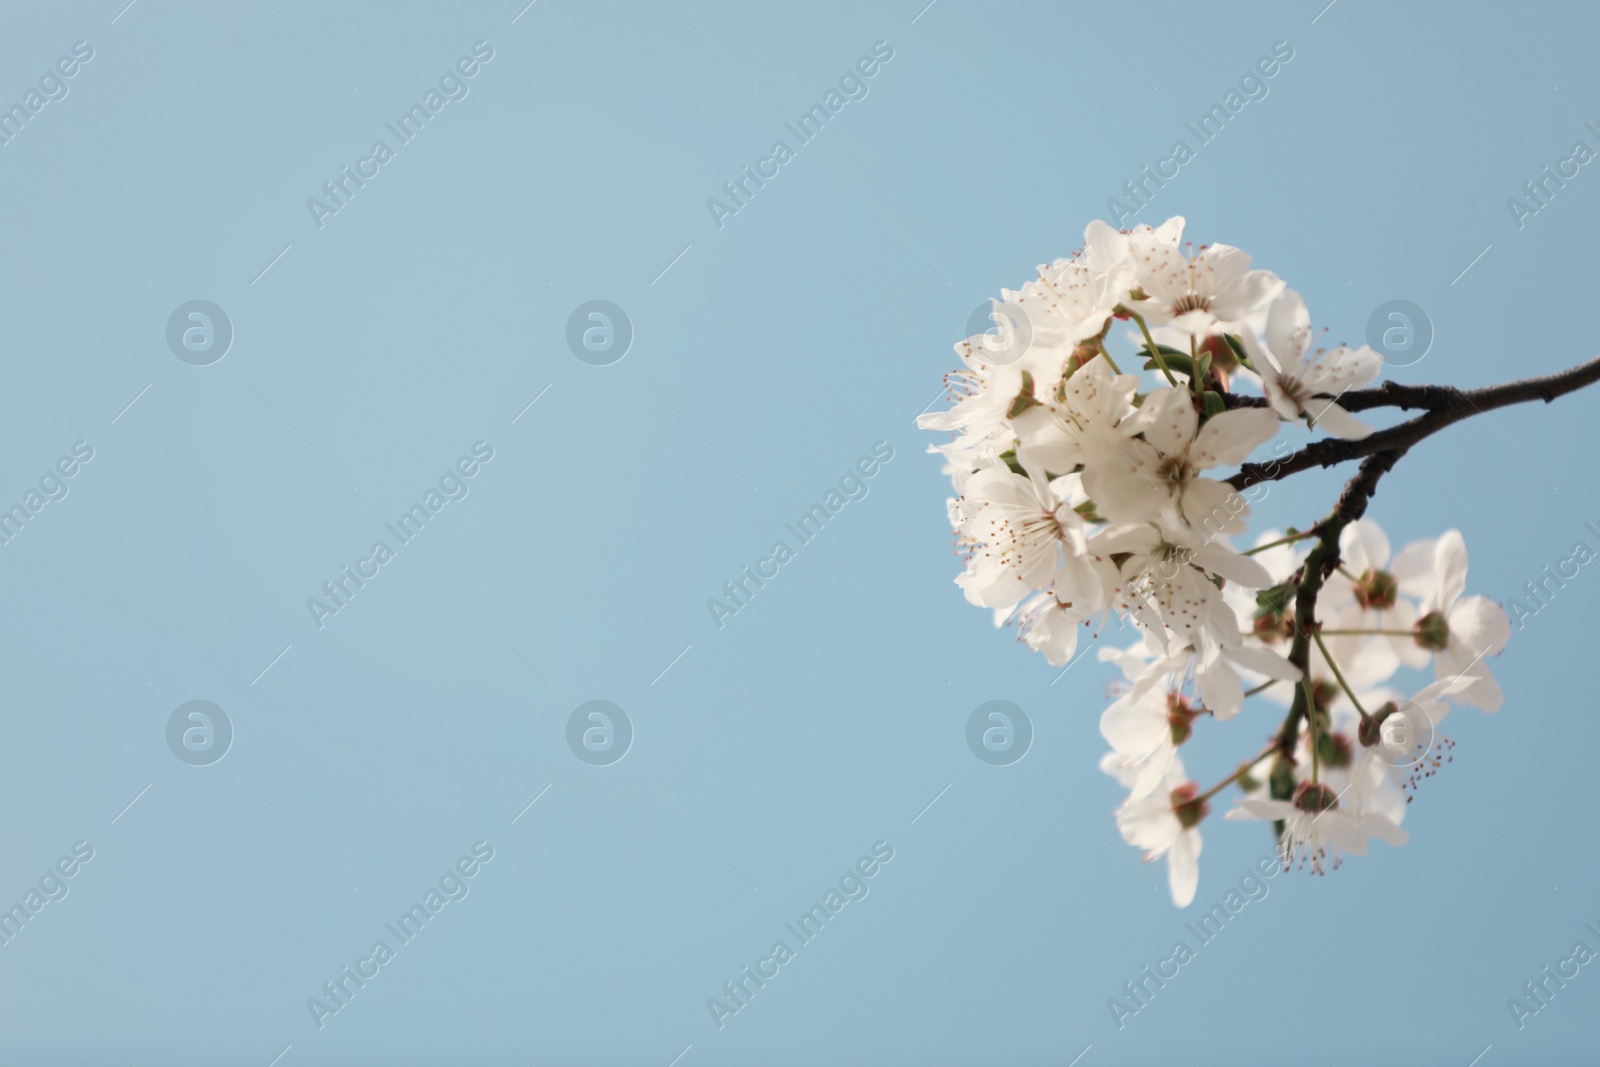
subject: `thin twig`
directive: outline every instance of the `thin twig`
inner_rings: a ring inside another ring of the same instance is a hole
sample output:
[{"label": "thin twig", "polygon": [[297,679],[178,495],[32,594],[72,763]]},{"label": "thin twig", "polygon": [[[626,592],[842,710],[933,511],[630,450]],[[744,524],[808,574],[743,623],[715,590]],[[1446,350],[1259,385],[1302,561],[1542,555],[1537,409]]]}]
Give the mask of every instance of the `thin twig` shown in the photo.
[{"label": "thin twig", "polygon": [[[1345,527],[1363,516],[1380,479],[1406,454],[1404,447],[1376,453],[1364,459],[1357,473],[1346,485],[1335,507],[1316,527],[1318,539],[1299,570],[1295,597],[1294,634],[1288,659],[1309,680],[1311,636],[1316,626],[1317,599],[1327,578],[1334,572],[1340,561],[1340,536]],[[1274,766],[1271,795],[1277,799],[1291,799],[1292,776],[1278,771],[1292,765],[1301,721],[1310,722],[1313,711],[1307,685],[1296,686],[1295,696],[1278,735],[1278,759]]]},{"label": "thin twig", "polygon": [[1600,356],[1560,373],[1471,390],[1461,390],[1445,386],[1397,386],[1389,382],[1384,388],[1346,393],[1338,402],[1351,411],[1388,404],[1427,407],[1426,413],[1358,440],[1323,438],[1280,460],[1242,465],[1238,473],[1226,481],[1237,491],[1263,482],[1274,481],[1313,467],[1328,467],[1339,463],[1397,450],[1401,453],[1444,427],[1488,410],[1538,399],[1546,402],[1600,381]]}]

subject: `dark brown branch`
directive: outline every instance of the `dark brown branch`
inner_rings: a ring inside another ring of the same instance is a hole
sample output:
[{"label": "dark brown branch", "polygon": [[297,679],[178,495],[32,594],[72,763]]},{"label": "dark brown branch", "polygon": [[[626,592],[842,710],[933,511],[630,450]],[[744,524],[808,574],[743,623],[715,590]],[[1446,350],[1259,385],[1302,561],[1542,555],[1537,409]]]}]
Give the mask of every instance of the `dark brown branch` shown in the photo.
[{"label": "dark brown branch", "polygon": [[1284,459],[1267,463],[1244,464],[1228,482],[1236,491],[1316,467],[1328,467],[1343,462],[1387,452],[1403,453],[1413,445],[1453,423],[1488,410],[1538,399],[1546,402],[1600,381],[1600,356],[1570,369],[1556,374],[1470,390],[1444,386],[1400,386],[1388,382],[1383,388],[1345,393],[1338,402],[1351,411],[1389,404],[1404,407],[1426,407],[1426,413],[1356,441],[1333,438],[1320,439]]},{"label": "dark brown branch", "polygon": [[[1315,528],[1317,540],[1299,571],[1296,592],[1292,643],[1288,658],[1301,672],[1303,677],[1309,677],[1311,634],[1318,625],[1316,614],[1317,601],[1324,584],[1340,563],[1340,537],[1344,528],[1363,516],[1380,479],[1406,454],[1404,447],[1376,453],[1365,458],[1354,477],[1347,483],[1332,511]],[[1278,734],[1277,743],[1278,753],[1271,781],[1271,795],[1278,799],[1290,799],[1293,782],[1291,770],[1301,721],[1310,719],[1312,698],[1304,684],[1296,686],[1292,703]]]},{"label": "dark brown branch", "polygon": [[1409,410],[1414,408],[1435,409],[1446,407],[1459,402],[1462,392],[1458,387],[1432,384],[1406,385],[1392,381],[1386,381],[1376,388],[1350,391],[1337,398],[1339,405],[1349,411],[1361,411],[1386,406]]}]

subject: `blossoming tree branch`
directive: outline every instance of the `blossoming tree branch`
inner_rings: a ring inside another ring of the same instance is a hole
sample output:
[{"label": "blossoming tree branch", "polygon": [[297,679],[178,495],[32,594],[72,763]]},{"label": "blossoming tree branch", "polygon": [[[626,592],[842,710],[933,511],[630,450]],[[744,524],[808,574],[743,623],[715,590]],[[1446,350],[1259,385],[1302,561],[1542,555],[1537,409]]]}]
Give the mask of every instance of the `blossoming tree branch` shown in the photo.
[{"label": "blossoming tree branch", "polygon": [[[956,493],[948,512],[967,563],[956,584],[1056,667],[1072,662],[1083,629],[1099,633],[1110,619],[1131,624],[1137,641],[1098,653],[1125,675],[1099,725],[1110,750],[1100,763],[1129,793],[1114,815],[1122,836],[1153,860],[1166,857],[1173,902],[1186,907],[1197,892],[1202,823],[1219,793],[1236,790],[1227,819],[1270,822],[1284,863],[1323,873],[1376,838],[1397,846],[1408,840],[1400,824],[1416,787],[1448,761],[1453,743],[1437,731],[1453,704],[1497,711],[1504,697],[1485,659],[1503,651],[1511,630],[1503,609],[1484,597],[1465,595],[1468,554],[1458,530],[1393,551],[1382,529],[1365,514],[1381,479],[1413,446],[1455,422],[1506,404],[1552,399],[1600,380],[1600,357],[1558,374],[1474,390],[1375,382],[1384,362],[1372,348],[1318,347],[1304,299],[1236,247],[1184,245],[1182,217],[1122,233],[1097,220],[1076,255],[1038,268],[1036,279],[992,302],[996,328],[955,345],[963,366],[945,378],[954,406],[920,418],[920,426],[952,434],[939,446]],[[1261,530],[1247,550],[1233,545],[1272,483],[1298,472],[1357,463],[1332,509],[1302,526]],[[1201,734],[1222,733],[1252,696],[1282,708],[1281,724],[1242,750],[1236,770],[1209,786],[1189,779],[1179,751]],[[1408,695],[1389,687],[1398,670],[1432,667],[1435,680]],[[1352,414],[1386,407],[1421,413],[1378,431]],[[1267,459],[1258,454],[1288,423],[1304,423],[1314,438],[1297,450],[1280,439]],[[1124,322],[1137,365],[1120,368],[1107,343],[1115,323]]]}]

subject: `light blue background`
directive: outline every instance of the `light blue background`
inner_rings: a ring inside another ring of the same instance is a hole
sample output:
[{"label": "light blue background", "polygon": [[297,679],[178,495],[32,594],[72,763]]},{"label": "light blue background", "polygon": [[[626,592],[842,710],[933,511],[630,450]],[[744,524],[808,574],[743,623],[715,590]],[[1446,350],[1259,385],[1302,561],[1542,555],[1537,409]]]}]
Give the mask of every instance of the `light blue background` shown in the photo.
[{"label": "light blue background", "polygon": [[[1565,1063],[1592,1048],[1600,975],[1588,968],[1519,1034],[1505,1003],[1600,918],[1593,822],[1595,574],[1588,568],[1520,633],[1495,667],[1509,696],[1499,715],[1455,714],[1456,761],[1412,805],[1406,849],[1379,848],[1325,879],[1284,875],[1120,1032],[1105,1004],[1269,848],[1262,828],[1208,821],[1197,907],[1183,914],[1115,833],[1096,724],[1111,673],[1091,659],[1061,677],[958,595],[938,464],[911,420],[932,399],[973,306],[1077,245],[1084,224],[1280,40],[1295,57],[1136,221],[1187,214],[1194,238],[1240,244],[1302,291],[1332,340],[1363,341],[1371,310],[1396,297],[1423,305],[1438,334],[1431,355],[1395,378],[1474,385],[1561,368],[1591,356],[1600,178],[1590,166],[1520,231],[1504,203],[1600,118],[1595,13],[1578,4],[1206,4],[883,4],[537,3],[363,5],[103,1],[74,7],[8,4],[0,37],[0,103],[19,98],[78,39],[95,57],[0,155],[7,224],[0,266],[0,499],[9,504],[78,439],[96,456],[0,555],[6,705],[0,897],[12,901],[80,838],[96,856],[0,955],[1,1059],[38,1064],[335,1063],[843,1064],[1108,1063],[1399,1062]],[[1418,448],[1384,483],[1373,510],[1399,545],[1457,525],[1473,551],[1470,590],[1508,599],[1600,518],[1592,393],[1464,424]],[[896,850],[870,889],[719,1032],[704,1005],[877,840]],[[306,1003],[478,839],[496,850],[470,889],[319,1032]],[[304,605],[478,439],[496,451],[472,485],[320,632]],[[843,513],[720,631],[704,605],[880,439],[895,457]],[[320,231],[304,206],[479,39],[496,51],[469,87]],[[881,39],[895,56],[832,124],[719,231],[704,204]],[[1020,764],[990,768],[965,748],[966,716],[994,697],[1028,709],[1037,738]],[[587,767],[565,747],[567,715],[597,696],[624,706],[638,734],[621,763]],[[237,736],[221,763],[191,768],[166,749],[166,717],[196,697],[225,707]],[[594,368],[566,349],[567,315],[593,297],[623,305],[637,334],[622,362]],[[192,368],[165,347],[168,314],[195,297],[226,308],[237,334],[222,362]],[[1263,521],[1307,523],[1327,510],[1341,475],[1317,472],[1274,490]],[[1210,781],[1276,722],[1265,704],[1188,759]]]}]

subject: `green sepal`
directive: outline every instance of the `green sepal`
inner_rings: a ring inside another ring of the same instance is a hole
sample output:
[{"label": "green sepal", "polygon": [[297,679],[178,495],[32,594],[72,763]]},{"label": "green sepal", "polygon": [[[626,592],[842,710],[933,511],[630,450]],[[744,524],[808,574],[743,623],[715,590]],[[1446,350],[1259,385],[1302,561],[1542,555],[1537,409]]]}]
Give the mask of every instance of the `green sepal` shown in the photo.
[{"label": "green sepal", "polygon": [[1027,371],[1021,372],[1022,385],[1017,395],[1011,402],[1006,411],[1006,417],[1013,420],[1022,413],[1030,408],[1043,405],[1034,397],[1034,383],[1031,373]]}]

